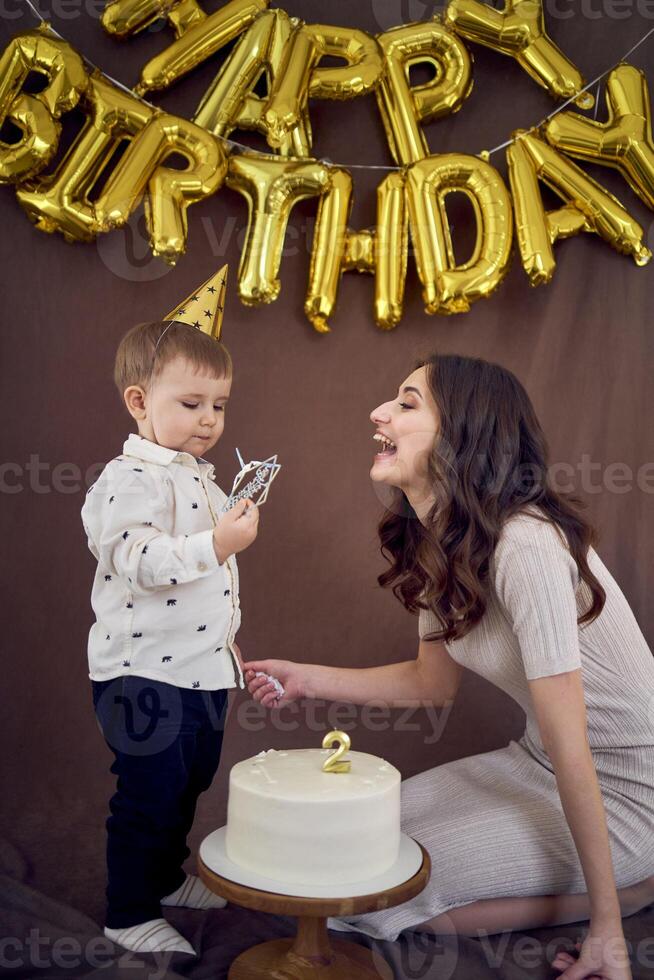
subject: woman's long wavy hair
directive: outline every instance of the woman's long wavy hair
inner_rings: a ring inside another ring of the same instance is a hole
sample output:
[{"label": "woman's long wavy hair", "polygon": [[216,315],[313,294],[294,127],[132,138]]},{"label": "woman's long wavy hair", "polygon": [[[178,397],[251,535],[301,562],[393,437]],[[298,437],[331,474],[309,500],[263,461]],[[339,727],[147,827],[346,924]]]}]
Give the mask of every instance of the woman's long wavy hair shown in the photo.
[{"label": "woman's long wavy hair", "polygon": [[436,499],[423,526],[402,490],[397,490],[378,527],[382,554],[392,566],[377,578],[380,585],[391,589],[409,611],[430,608],[442,626],[428,638],[451,641],[467,634],[485,613],[489,589],[489,565],[505,520],[525,509],[541,508],[535,517],[554,524],[563,532],[580,574],[591,593],[591,605],[577,622],[590,622],[599,615],[605,603],[606,593],[586,562],[589,546],[596,544],[596,532],[580,512],[586,506],[578,497],[556,491],[549,482],[547,441],[525,388],[509,370],[481,359],[462,356],[434,354],[415,363],[414,369],[426,366],[429,387],[440,414],[440,426],[428,464],[428,477]]}]

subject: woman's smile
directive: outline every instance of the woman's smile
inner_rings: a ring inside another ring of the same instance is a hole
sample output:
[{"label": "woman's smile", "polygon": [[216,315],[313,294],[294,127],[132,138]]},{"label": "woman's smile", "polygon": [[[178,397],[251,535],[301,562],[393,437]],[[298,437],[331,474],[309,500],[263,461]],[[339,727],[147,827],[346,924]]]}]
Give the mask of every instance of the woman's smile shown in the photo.
[{"label": "woman's smile", "polygon": [[380,461],[389,459],[395,456],[397,452],[397,446],[390,438],[380,431],[379,431],[373,435],[373,439],[377,440],[380,444],[380,448],[375,454],[374,459]]}]

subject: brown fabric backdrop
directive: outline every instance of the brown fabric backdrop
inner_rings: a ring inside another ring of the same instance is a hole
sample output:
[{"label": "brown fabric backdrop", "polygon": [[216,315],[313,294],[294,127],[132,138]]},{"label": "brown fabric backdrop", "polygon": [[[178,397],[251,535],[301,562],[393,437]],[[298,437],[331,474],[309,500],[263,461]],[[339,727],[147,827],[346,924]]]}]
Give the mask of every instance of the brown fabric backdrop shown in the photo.
[{"label": "brown fabric backdrop", "polygon": [[[642,270],[591,235],[557,245],[558,269],[550,286],[531,289],[515,255],[509,275],[494,297],[459,317],[428,317],[423,311],[415,266],[410,261],[404,319],[393,332],[380,332],[372,318],[373,278],[344,275],[331,335],[318,336],[302,311],[316,201],[302,202],[292,213],[281,270],[282,294],[271,306],[250,310],[235,297],[236,272],[248,214],[244,199],[227,188],[190,210],[188,251],[173,271],[149,260],[141,232],[115,232],[90,245],[71,245],[33,229],[9,187],[2,194],[4,460],[4,581],[3,832],[31,858],[34,884],[100,919],[104,905],[104,822],[115,779],[92,710],[86,655],[93,564],[79,517],[86,488],[133,428],[111,381],[117,340],[134,322],[162,315],[227,259],[230,277],[224,336],[235,361],[235,379],[225,434],[212,456],[221,486],[228,487],[235,471],[234,446],[255,459],[277,451],[283,468],[263,509],[258,542],[240,558],[243,625],[237,638],[247,658],[268,656],[364,667],[412,658],[417,650],[417,621],[375,583],[382,567],[375,530],[382,505],[368,476],[373,450],[369,410],[393,394],[418,353],[434,350],[486,357],[511,368],[526,385],[546,430],[554,462],[593,463],[592,486],[576,480],[601,531],[600,554],[620,583],[650,643],[654,643],[653,486],[652,376],[654,341],[650,315],[654,265]],[[522,734],[524,715],[504,694],[468,672],[453,711],[439,735],[427,711],[363,724],[360,711],[317,704],[312,721],[289,708],[274,725],[241,693],[232,699],[220,776],[201,801],[191,845],[224,822],[228,773],[233,763],[266,747],[317,746],[328,727],[349,728],[355,748],[385,756],[407,776],[454,758],[495,748]],[[518,126],[529,126],[554,108],[552,100],[509,59],[474,46],[475,88],[460,114],[427,126],[431,151],[477,152],[500,143]],[[614,8],[586,2],[558,6],[572,17],[548,16],[550,33],[590,79],[606,68],[654,24],[654,7]],[[374,96],[344,103],[311,102],[315,154],[343,163],[391,164]],[[52,15],[52,23],[79,51],[127,84],[135,83],[141,65],[173,38],[168,29],[116,42],[87,14],[66,19]],[[284,9],[309,21],[349,24],[376,33],[399,22],[428,17],[431,4],[398,2],[289,2]],[[221,57],[152,101],[190,118]],[[355,170],[354,229],[374,224],[375,187],[383,172]],[[616,172],[594,166],[588,170],[616,194],[651,234],[652,216]],[[654,36],[631,60],[654,79]],[[1,19],[3,49],[12,33],[33,24],[23,13],[17,20]],[[610,483],[613,462],[632,468],[622,493]],[[648,463],[649,491],[635,479]],[[465,227],[466,212],[453,209],[453,224]],[[235,133],[235,138],[263,147],[263,140]],[[503,152],[491,160],[506,175]],[[87,870],[72,876],[71,862]]]}]

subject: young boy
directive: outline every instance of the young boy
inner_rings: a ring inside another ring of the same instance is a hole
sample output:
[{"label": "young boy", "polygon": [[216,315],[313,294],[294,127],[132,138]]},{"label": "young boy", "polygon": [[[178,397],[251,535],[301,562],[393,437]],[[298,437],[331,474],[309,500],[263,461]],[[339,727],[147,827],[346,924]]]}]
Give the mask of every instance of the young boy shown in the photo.
[{"label": "young boy", "polygon": [[[81,515],[89,547],[98,562],[90,601],[97,617],[89,633],[88,658],[94,706],[101,730],[115,758],[110,771],[119,778],[106,823],[108,881],[105,935],[130,951],[179,951],[197,955],[190,943],[162,917],[161,905],[200,908],[224,907],[224,901],[210,892],[196,876],[185,874],[181,866],[190,853],[186,843],[199,794],[209,787],[219,764],[229,687],[244,686],[239,650],[234,639],[240,623],[236,554],[250,545],[257,535],[259,508],[246,499],[221,515],[226,496],[214,481],[214,467],[203,457],[221,438],[232,376],[231,356],[219,340],[220,322],[210,331],[197,328],[196,311],[181,310],[173,320],[135,325],[122,339],[116,355],[114,379],[138,430],[125,440],[122,454],[111,460],[87,492]],[[216,289],[205,283],[196,297],[205,312],[212,301],[216,323]]]}]

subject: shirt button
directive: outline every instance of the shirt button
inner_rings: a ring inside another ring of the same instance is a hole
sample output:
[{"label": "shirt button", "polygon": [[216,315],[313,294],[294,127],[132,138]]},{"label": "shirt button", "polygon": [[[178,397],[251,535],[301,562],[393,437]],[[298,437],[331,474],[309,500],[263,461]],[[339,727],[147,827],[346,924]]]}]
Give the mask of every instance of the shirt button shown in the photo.
[{"label": "shirt button", "polygon": [[204,561],[200,561],[197,567],[199,571],[206,571],[207,569],[207,565]]}]

